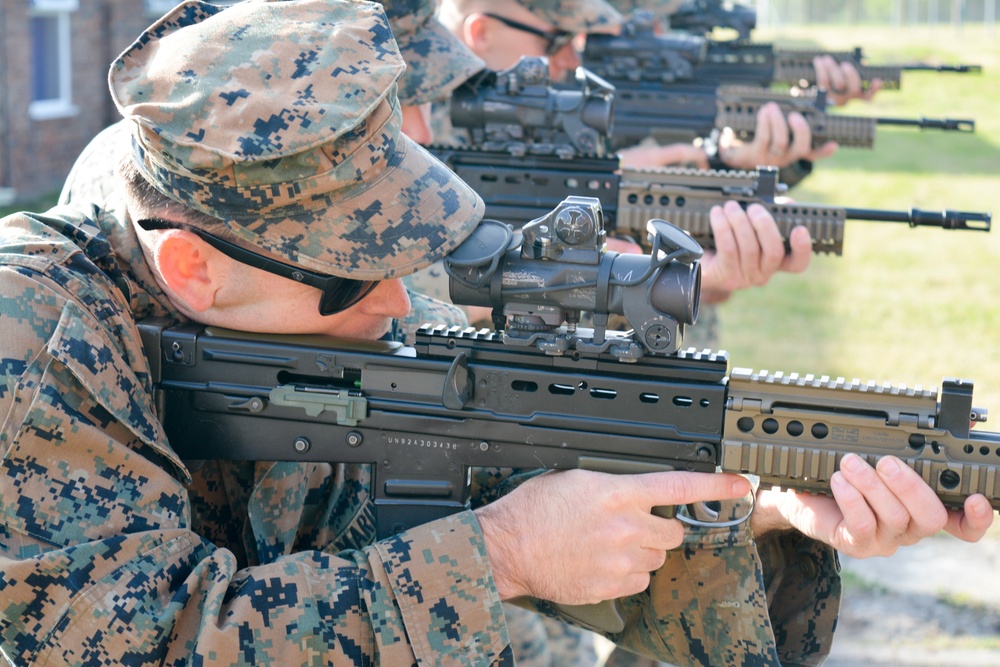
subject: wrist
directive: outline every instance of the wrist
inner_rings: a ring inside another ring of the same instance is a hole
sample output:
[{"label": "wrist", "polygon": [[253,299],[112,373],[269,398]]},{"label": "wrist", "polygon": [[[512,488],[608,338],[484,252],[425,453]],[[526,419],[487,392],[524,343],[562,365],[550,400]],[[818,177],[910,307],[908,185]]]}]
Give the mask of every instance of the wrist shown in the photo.
[{"label": "wrist", "polygon": [[495,584],[499,593],[501,600],[505,601],[528,595],[528,589],[517,572],[517,556],[516,551],[521,542],[510,528],[511,524],[505,518],[507,514],[502,499],[479,508],[474,511],[481,528]]},{"label": "wrist", "polygon": [[721,133],[717,130],[713,130],[709,136],[698,138],[695,142],[695,146],[701,149],[706,156],[709,169],[716,170],[726,170],[730,168],[722,158],[719,143]]},{"label": "wrist", "polygon": [[754,536],[758,538],[773,532],[787,532],[795,528],[782,510],[782,502],[788,492],[779,492],[772,490],[762,490],[756,494],[754,509],[751,516],[751,526]]}]

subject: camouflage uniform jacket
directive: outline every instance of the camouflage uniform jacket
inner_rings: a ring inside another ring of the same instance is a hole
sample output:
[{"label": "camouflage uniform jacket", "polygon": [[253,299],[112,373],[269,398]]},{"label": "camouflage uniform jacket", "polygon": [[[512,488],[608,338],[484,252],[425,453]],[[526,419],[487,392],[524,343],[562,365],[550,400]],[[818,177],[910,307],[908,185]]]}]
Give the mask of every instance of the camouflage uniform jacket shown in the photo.
[{"label": "camouflage uniform jacket", "polygon": [[[461,665],[512,664],[508,633],[479,525],[467,511],[374,543],[367,467],[332,464],[182,462],[171,449],[159,423],[135,321],[150,316],[178,316],[150,273],[121,206],[87,210],[55,209],[44,215],[17,214],[0,221],[0,318],[5,324],[0,346],[0,415],[0,655],[12,664],[304,665],[308,664]],[[671,553],[647,592],[625,600],[627,629],[611,639],[681,665],[767,665],[816,663],[828,649],[839,593],[835,553],[799,537],[778,536],[757,547],[745,528],[690,533],[688,546]]]}]

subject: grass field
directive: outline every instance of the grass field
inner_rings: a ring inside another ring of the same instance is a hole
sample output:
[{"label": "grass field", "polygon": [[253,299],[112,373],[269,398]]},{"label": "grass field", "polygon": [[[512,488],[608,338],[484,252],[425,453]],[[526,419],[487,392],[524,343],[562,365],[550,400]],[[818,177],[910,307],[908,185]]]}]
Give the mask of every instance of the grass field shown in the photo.
[{"label": "grass field", "polygon": [[[975,380],[974,404],[992,410],[994,421],[980,427],[1000,432],[1000,229],[991,233],[912,229],[898,223],[847,222],[843,257],[816,256],[805,275],[779,275],[766,288],[740,292],[721,310],[723,347],[730,352],[732,366],[938,387],[943,376]],[[872,103],[852,102],[841,113],[892,117],[971,118],[977,122],[975,134],[879,127],[874,150],[841,149],[835,156],[818,164],[814,174],[793,192],[795,200],[844,206],[904,210],[910,207],[1000,212],[1000,42],[980,25],[966,25],[960,33],[949,27],[795,27],[754,35],[785,47],[817,46],[831,49],[863,46],[871,64],[921,62],[982,64],[984,74],[904,72],[901,92],[881,92]]]}]

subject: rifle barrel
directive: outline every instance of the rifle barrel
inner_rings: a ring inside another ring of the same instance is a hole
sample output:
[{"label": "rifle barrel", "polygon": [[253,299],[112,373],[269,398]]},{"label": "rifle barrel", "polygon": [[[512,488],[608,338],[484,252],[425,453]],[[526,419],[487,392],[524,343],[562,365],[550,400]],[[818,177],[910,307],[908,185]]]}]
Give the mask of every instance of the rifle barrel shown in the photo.
[{"label": "rifle barrel", "polygon": [[982,231],[990,231],[991,225],[991,213],[964,212],[951,210],[931,211],[912,208],[908,211],[898,211],[871,209],[845,208],[846,219],[888,222],[898,222],[907,223],[910,227],[923,226],[940,227],[944,229],[956,229]]},{"label": "rifle barrel", "polygon": [[955,65],[934,65],[922,63],[900,65],[899,68],[905,71],[925,71],[944,72],[967,73],[982,73],[982,65],[965,65],[961,64]]},{"label": "rifle barrel", "polygon": [[971,133],[975,131],[975,121],[968,119],[932,119],[924,117],[917,119],[889,118],[880,117],[875,119],[877,125],[889,125],[918,127],[922,129],[940,129],[946,131],[954,131],[967,132]]}]

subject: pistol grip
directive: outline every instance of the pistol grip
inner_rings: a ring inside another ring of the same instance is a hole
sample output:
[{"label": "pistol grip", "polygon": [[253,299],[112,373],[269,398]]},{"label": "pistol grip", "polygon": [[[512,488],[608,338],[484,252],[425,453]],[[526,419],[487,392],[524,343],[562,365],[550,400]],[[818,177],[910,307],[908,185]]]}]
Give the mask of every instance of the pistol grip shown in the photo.
[{"label": "pistol grip", "polygon": [[651,513],[656,516],[667,519],[673,519],[677,517],[677,506],[657,506],[652,508]]},{"label": "pistol grip", "polygon": [[588,628],[610,634],[616,634],[622,632],[625,627],[624,616],[617,600],[609,600],[597,603],[584,605],[574,605],[552,604],[555,609],[577,623]]}]

